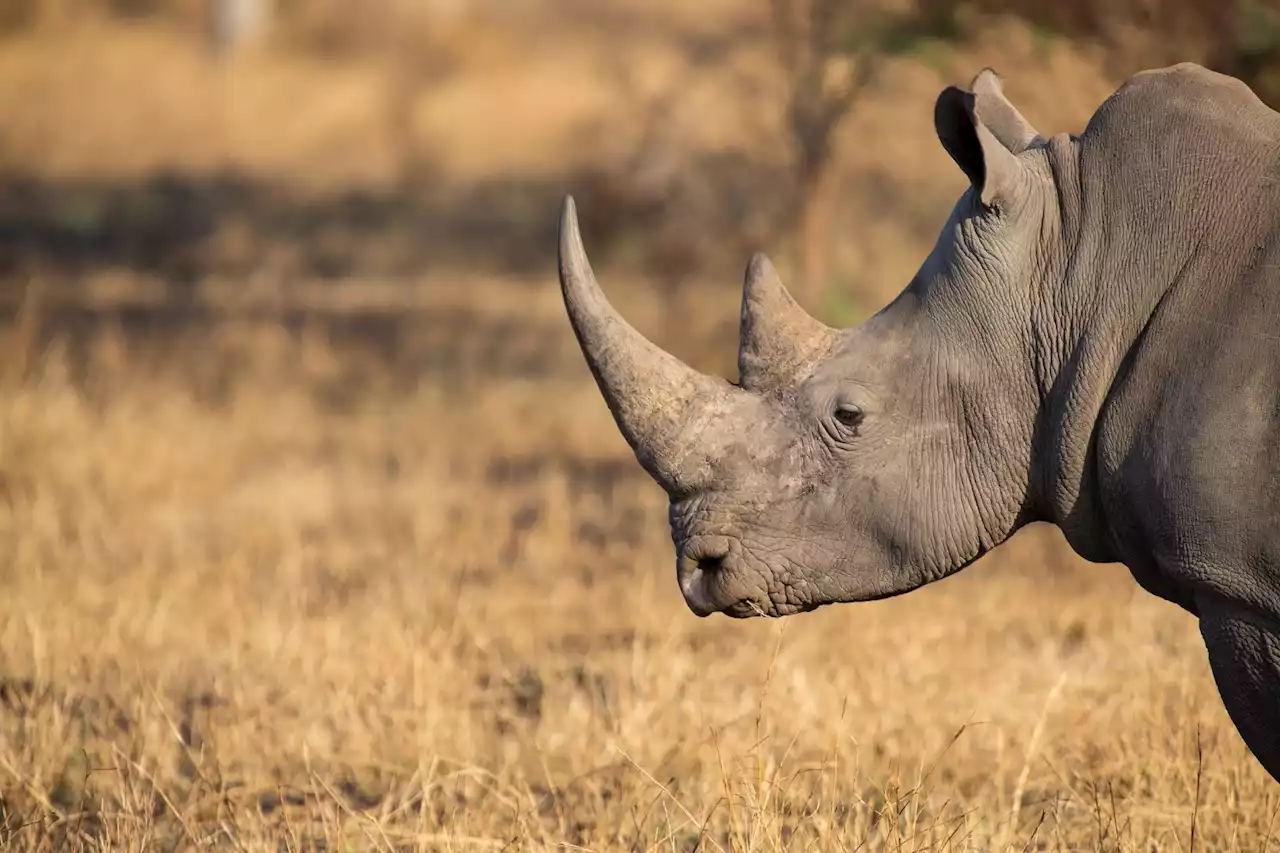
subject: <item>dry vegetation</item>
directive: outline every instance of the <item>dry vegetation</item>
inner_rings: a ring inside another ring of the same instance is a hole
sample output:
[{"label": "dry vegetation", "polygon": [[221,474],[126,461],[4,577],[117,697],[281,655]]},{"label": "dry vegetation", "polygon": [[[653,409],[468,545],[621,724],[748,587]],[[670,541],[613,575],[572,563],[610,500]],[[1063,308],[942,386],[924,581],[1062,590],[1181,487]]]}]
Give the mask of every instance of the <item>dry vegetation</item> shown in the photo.
[{"label": "dry vegetation", "polygon": [[[580,205],[608,289],[643,330],[705,368],[729,369],[741,247],[719,246],[690,270],[697,287],[656,290],[640,272],[685,256],[653,246],[664,237],[609,222],[605,201],[661,219],[698,209],[697,169],[732,151],[764,182],[785,140],[764,44],[747,37],[698,73],[686,52],[737,20],[746,3],[718,3],[724,18],[673,9],[658,29],[637,5],[614,0],[595,18],[543,25],[532,46],[505,27],[474,27],[450,73],[414,97],[411,130],[428,166],[424,185],[396,193],[397,155],[382,109],[386,78],[363,61],[260,54],[217,68],[167,29],[83,24],[8,40],[0,54],[0,253],[9,318],[0,345],[0,848],[15,850],[951,850],[1264,851],[1280,845],[1280,791],[1249,756],[1221,708],[1192,618],[1138,590],[1123,569],[1069,559],[1059,539],[1031,529],[968,572],[903,598],[771,621],[695,620],[678,598],[662,495],[635,466],[578,357],[553,278],[555,202],[567,186],[597,201]],[[834,166],[833,259],[855,315],[877,305],[907,281],[960,183],[929,125],[937,87],[995,61],[1031,118],[1049,131],[1079,125],[1114,82],[1090,56],[1006,26],[966,53],[929,51],[890,62],[840,129]],[[671,176],[642,190],[668,206],[625,206],[636,162]],[[536,4],[514,4],[520,28],[539,22]],[[660,133],[644,133],[648,106],[662,103]],[[735,197],[740,185],[711,182],[709,198]]]}]

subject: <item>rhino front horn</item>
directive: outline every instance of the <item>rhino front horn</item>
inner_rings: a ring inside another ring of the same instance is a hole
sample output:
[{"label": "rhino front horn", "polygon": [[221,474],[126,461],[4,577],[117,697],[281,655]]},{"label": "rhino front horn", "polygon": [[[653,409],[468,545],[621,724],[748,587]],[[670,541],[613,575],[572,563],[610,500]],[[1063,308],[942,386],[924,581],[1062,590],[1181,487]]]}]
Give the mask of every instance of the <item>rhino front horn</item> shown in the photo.
[{"label": "rhino front horn", "polygon": [[731,414],[743,392],[723,380],[699,373],[652,343],[625,321],[604,296],[594,275],[581,239],[574,200],[566,195],[561,213],[558,264],[562,295],[579,346],[616,423],[643,468],[671,494],[687,494],[697,490],[710,476],[714,430],[707,429],[713,422]]},{"label": "rhino front horn", "polygon": [[795,382],[831,346],[838,332],[807,313],[787,291],[771,261],[763,254],[757,252],[751,259],[745,272],[741,308],[738,364],[743,388],[762,390]]}]

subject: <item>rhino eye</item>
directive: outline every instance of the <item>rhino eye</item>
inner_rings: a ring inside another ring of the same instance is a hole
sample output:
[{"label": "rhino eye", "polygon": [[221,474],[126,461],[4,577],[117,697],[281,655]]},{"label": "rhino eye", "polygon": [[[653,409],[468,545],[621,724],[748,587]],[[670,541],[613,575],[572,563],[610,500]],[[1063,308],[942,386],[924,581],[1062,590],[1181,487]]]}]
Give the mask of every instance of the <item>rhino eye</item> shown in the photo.
[{"label": "rhino eye", "polygon": [[856,406],[848,404],[842,404],[835,409],[833,416],[838,423],[850,430],[854,430],[862,423],[864,415],[861,409]]}]

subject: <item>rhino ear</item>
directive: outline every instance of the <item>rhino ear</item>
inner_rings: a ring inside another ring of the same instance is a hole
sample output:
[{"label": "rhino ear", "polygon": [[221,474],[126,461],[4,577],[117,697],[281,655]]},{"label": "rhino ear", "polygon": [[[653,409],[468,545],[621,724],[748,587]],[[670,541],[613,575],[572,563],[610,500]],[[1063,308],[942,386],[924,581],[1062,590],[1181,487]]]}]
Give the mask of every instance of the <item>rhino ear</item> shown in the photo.
[{"label": "rhino ear", "polygon": [[976,97],[976,109],[983,122],[997,139],[1015,155],[1027,149],[1044,143],[1044,139],[1004,94],[1002,78],[994,69],[986,67],[975,77],[970,87]]},{"label": "rhino ear", "polygon": [[1022,177],[1022,166],[1014,155],[977,116],[976,95],[954,86],[949,86],[941,92],[936,102],[934,118],[937,135],[950,156],[966,175],[985,206],[990,207],[1010,194]]}]

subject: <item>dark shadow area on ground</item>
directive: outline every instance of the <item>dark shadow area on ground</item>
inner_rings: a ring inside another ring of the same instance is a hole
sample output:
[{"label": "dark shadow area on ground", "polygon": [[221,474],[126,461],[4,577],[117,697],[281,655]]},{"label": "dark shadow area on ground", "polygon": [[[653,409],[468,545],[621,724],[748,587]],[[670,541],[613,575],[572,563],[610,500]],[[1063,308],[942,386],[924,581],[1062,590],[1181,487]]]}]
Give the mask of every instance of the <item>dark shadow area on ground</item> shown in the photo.
[{"label": "dark shadow area on ground", "polygon": [[[212,279],[250,295],[262,284],[271,295],[292,285],[344,287],[344,300],[363,279],[418,288],[427,274],[436,287],[484,274],[510,278],[515,303],[521,286],[548,287],[555,282],[558,215],[564,193],[574,194],[593,263],[604,278],[608,266],[626,266],[670,306],[670,321],[645,333],[702,369],[732,375],[737,319],[735,310],[692,324],[677,295],[708,280],[735,287],[751,251],[782,249],[782,236],[760,237],[761,207],[783,233],[785,202],[778,201],[784,176],[735,152],[690,159],[676,171],[699,189],[668,194],[633,192],[624,175],[583,171],[552,178],[503,179],[471,186],[430,185],[387,192],[356,190],[317,195],[239,175],[158,174],[134,181],[44,181],[29,177],[0,178],[0,324],[13,320],[29,280],[68,287],[105,272],[151,295],[111,306],[58,299],[39,307],[39,345],[60,340],[76,373],[92,373],[96,341],[106,332],[170,370],[188,362],[215,399],[234,374],[255,366],[225,344],[229,327],[241,337],[264,333],[299,343],[304,333],[322,339],[342,364],[344,395],[372,382],[406,387],[426,380],[459,387],[495,379],[585,378],[587,373],[566,320],[532,317],[516,304],[441,307],[361,306],[358,291],[349,304],[335,309],[268,298],[251,300],[252,306],[213,306],[197,298],[198,285]],[[937,216],[922,217],[919,201],[904,197],[890,175],[866,173],[846,190],[875,201],[878,212],[930,230],[937,227]],[[627,285],[610,276],[610,292]]]},{"label": "dark shadow area on ground", "polygon": [[387,191],[356,189],[316,195],[235,173],[205,174],[158,173],[141,179],[48,181],[24,176],[0,177],[0,275],[84,275],[111,268],[162,278],[180,300],[182,287],[206,277],[270,276],[274,281],[325,281],[365,276],[411,277],[427,271],[460,270],[522,276],[554,272],[559,205],[566,192],[574,194],[595,256],[607,262],[610,253],[623,239],[650,243],[638,258],[648,267],[664,263],[658,242],[667,220],[697,217],[704,223],[685,264],[693,273],[745,214],[746,200],[773,185],[778,178],[735,152],[719,152],[690,159],[676,171],[696,177],[709,188],[693,204],[674,209],[660,195],[634,190],[624,172],[580,171],[549,177],[511,177],[462,186],[428,180]]},{"label": "dark shadow area on ground", "polygon": [[255,339],[287,340],[287,362],[274,368],[288,374],[292,367],[301,372],[303,337],[322,343],[338,364],[331,381],[313,383],[339,396],[382,385],[405,391],[424,381],[460,389],[491,380],[577,378],[588,375],[567,323],[463,308],[332,312],[305,308],[254,307],[225,313],[202,306],[155,305],[100,308],[63,304],[41,310],[40,342],[45,346],[58,341],[76,380],[94,373],[94,360],[104,334],[126,341],[135,366],[185,375],[217,398],[216,388],[229,386],[235,377],[261,371]]},{"label": "dark shadow area on ground", "polygon": [[[720,258],[739,265],[747,250],[733,239],[754,189],[767,183],[761,169],[733,154],[715,154],[688,165],[708,191],[678,199],[632,192],[624,175],[585,171],[542,179],[505,179],[469,186],[430,184],[387,192],[353,190],[317,195],[235,174],[156,174],[142,179],[46,181],[23,176],[0,179],[0,324],[16,317],[29,281],[71,294],[93,276],[108,274],[128,295],[115,305],[91,304],[67,298],[43,300],[39,308],[40,344],[60,339],[72,361],[90,370],[94,340],[104,332],[122,337],[135,351],[156,353],[158,362],[202,351],[228,325],[298,337],[304,329],[321,335],[345,361],[404,380],[434,379],[461,384],[484,379],[577,376],[585,370],[567,325],[530,318],[517,305],[433,308],[361,306],[357,288],[362,280],[418,288],[427,274],[436,283],[492,275],[510,278],[517,301],[519,281],[542,287],[555,281],[559,209],[566,192],[577,198],[583,231],[598,270],[617,262],[650,277],[660,295],[670,296],[679,282],[693,282]],[[353,304],[335,309],[255,298],[253,307],[212,306],[197,297],[198,286],[211,280],[250,296],[261,286],[271,295],[293,285],[341,285]]]}]

